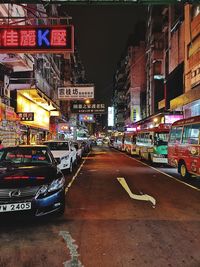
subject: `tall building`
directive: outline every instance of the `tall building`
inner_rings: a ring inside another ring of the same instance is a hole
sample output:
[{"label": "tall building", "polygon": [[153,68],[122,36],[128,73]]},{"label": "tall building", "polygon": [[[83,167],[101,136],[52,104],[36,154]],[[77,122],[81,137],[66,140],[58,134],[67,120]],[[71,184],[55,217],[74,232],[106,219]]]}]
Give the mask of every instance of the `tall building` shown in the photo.
[{"label": "tall building", "polygon": [[163,58],[163,44],[162,21],[162,6],[152,6],[154,5],[148,7],[147,25],[146,36],[146,116],[149,116],[157,112],[158,112],[158,102],[164,98],[164,81]]},{"label": "tall building", "polygon": [[128,72],[126,84],[126,111],[125,120],[126,118],[125,124],[128,125],[138,121],[143,117],[145,111],[144,102],[144,94],[146,82],[145,81],[145,46],[144,42],[141,41],[137,46],[130,46],[128,49],[128,63],[126,67],[126,72]]},{"label": "tall building", "polygon": [[194,5],[187,4],[184,8],[184,84],[183,93],[179,96],[170,101],[170,108],[173,110],[179,110],[183,111],[186,118],[193,116],[200,115],[200,55],[200,4],[192,4]]},{"label": "tall building", "polygon": [[126,66],[128,62],[128,56],[126,55],[124,56],[123,56],[118,64],[116,73],[115,73],[113,85],[113,96],[114,116],[114,123],[116,130],[120,131],[124,131],[125,126],[126,100],[126,88],[128,72],[126,70]]},{"label": "tall building", "polygon": [[[56,125],[58,121],[56,118],[63,120],[61,116],[57,117],[58,113],[52,113],[52,111],[60,111],[60,104],[57,98],[57,90],[58,86],[63,86],[64,82],[61,76],[61,72],[63,55],[53,54],[29,54],[19,53],[11,54],[0,54],[0,61],[5,67],[9,69],[4,75],[4,91],[9,93],[9,100],[11,105],[10,110],[14,108],[18,115],[16,121],[19,128],[13,136],[11,142],[5,137],[1,137],[5,140],[3,145],[18,144],[18,143],[31,144],[39,143],[44,140],[56,137],[57,133]],[[31,4],[20,6],[13,4],[0,4],[0,14],[6,18],[0,23],[14,23],[17,25],[44,25],[57,23],[58,22],[47,17],[58,16],[56,5],[50,5],[46,6],[39,4]],[[5,115],[1,122],[8,127],[8,125],[6,116]]]}]

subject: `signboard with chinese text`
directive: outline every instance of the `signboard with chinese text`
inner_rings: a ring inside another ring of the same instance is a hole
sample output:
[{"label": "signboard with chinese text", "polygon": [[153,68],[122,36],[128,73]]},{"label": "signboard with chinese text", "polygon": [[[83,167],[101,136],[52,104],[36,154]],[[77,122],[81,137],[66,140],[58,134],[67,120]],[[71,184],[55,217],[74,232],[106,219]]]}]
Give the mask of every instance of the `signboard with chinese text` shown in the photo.
[{"label": "signboard with chinese text", "polygon": [[183,115],[165,115],[165,123],[167,124],[171,124],[179,120],[183,119]]},{"label": "signboard with chinese text", "polygon": [[9,106],[5,106],[5,116],[6,120],[10,121],[14,121],[18,120],[17,115],[14,110],[14,108]]},{"label": "signboard with chinese text", "polygon": [[32,112],[17,112],[18,116],[20,121],[34,121],[34,113]]},{"label": "signboard with chinese text", "polygon": [[61,100],[76,100],[89,99],[93,99],[94,97],[94,87],[93,85],[87,86],[76,85],[72,85],[70,86],[58,88],[58,99]]},{"label": "signboard with chinese text", "polygon": [[74,30],[72,25],[33,25],[35,26],[25,25],[16,26],[10,25],[0,25],[0,53],[45,53],[57,53],[74,52]]},{"label": "signboard with chinese text", "polygon": [[97,103],[91,104],[80,104],[82,103],[77,104],[73,103],[72,106],[71,111],[72,113],[76,113],[80,114],[81,113],[86,114],[84,113],[91,114],[101,114],[106,113],[106,108],[105,104],[95,104]]}]

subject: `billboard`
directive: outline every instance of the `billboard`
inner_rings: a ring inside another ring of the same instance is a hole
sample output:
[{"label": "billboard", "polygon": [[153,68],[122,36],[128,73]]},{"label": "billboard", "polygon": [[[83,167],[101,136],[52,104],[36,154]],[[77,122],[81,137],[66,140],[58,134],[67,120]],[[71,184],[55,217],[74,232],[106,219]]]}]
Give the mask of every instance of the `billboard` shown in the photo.
[{"label": "billboard", "polygon": [[108,107],[108,126],[113,127],[114,125],[114,107]]},{"label": "billboard", "polygon": [[58,88],[58,99],[61,100],[76,100],[93,99],[94,97],[94,85],[69,85],[71,86],[63,87]]},{"label": "billboard", "polygon": [[71,111],[72,113],[76,113],[81,114],[79,113],[86,114],[101,114],[106,113],[106,109],[105,104],[94,103],[90,104],[80,103],[79,104],[73,103],[71,107]]},{"label": "billboard", "polygon": [[11,25],[0,25],[0,53],[45,53],[57,53],[74,52],[74,29],[72,25],[19,25],[15,26]]}]

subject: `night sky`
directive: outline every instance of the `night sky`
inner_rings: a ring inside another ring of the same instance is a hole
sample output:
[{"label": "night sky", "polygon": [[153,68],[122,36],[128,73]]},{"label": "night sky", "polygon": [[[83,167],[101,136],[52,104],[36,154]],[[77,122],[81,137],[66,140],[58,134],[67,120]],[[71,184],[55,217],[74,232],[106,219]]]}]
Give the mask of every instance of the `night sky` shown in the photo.
[{"label": "night sky", "polygon": [[72,23],[75,27],[75,33],[77,44],[81,59],[86,71],[86,77],[88,81],[95,84],[95,102],[105,102],[106,104],[110,104],[112,95],[112,82],[114,74],[122,53],[126,46],[129,35],[134,33],[135,23],[140,20],[145,19],[145,6],[128,5],[124,6],[61,6],[65,9],[65,13],[72,17]]}]

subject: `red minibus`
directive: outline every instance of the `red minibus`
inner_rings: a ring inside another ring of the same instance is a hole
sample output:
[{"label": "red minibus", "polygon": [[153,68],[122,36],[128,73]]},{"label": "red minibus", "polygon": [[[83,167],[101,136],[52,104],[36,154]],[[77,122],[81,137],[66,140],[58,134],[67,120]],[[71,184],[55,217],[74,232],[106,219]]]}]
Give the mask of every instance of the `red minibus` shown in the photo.
[{"label": "red minibus", "polygon": [[173,123],[170,132],[169,140],[168,145],[168,161],[169,165],[173,166],[178,168],[178,172],[181,174],[182,178],[188,178],[192,175],[200,176],[200,116],[196,116],[189,118],[180,120]]},{"label": "red minibus", "polygon": [[136,132],[125,132],[124,137],[124,152],[125,150],[128,154],[132,155],[136,155]]}]

